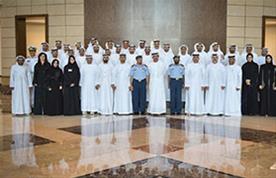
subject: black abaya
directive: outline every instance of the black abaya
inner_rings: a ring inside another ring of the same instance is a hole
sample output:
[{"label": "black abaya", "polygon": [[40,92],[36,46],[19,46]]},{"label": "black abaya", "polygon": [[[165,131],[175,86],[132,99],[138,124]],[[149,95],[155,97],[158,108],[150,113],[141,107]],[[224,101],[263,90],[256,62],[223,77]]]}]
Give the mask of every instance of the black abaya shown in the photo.
[{"label": "black abaya", "polygon": [[271,116],[276,116],[276,108],[275,110],[276,106],[276,67],[274,67],[273,83],[273,87],[271,95]]},{"label": "black abaya", "polygon": [[50,67],[50,63],[46,62],[42,65],[42,64],[38,62],[35,66],[33,84],[35,88],[34,93],[34,104],[33,113],[37,115],[39,115],[44,114],[46,105],[46,99],[47,89],[46,84],[47,78],[47,74]]},{"label": "black abaya", "polygon": [[263,64],[260,68],[259,77],[259,86],[261,85],[265,88],[261,89],[260,90],[260,115],[263,115],[276,116],[275,106],[276,102],[276,91],[274,90],[273,89],[273,85],[275,85],[276,75],[275,66],[274,67],[272,63],[265,63],[267,64]]},{"label": "black abaya", "polygon": [[[254,115],[258,114],[258,70],[258,66],[255,62],[251,61],[253,62],[248,62],[243,65],[242,68],[242,114],[245,115]],[[248,85],[246,84],[246,80],[250,80],[250,85]]]},{"label": "black abaya", "polygon": [[[80,73],[79,69],[76,63],[76,62],[73,64],[67,64],[64,69],[64,115],[77,115],[81,114],[80,103],[80,89],[79,87]],[[71,84],[74,84],[74,86],[71,86]]]},{"label": "black abaya", "polygon": [[62,89],[59,88],[62,87],[63,87],[63,75],[62,71],[58,66],[57,68],[51,67],[48,74],[47,89],[46,109],[46,111],[45,113],[48,115],[59,115],[63,114],[63,96]]}]

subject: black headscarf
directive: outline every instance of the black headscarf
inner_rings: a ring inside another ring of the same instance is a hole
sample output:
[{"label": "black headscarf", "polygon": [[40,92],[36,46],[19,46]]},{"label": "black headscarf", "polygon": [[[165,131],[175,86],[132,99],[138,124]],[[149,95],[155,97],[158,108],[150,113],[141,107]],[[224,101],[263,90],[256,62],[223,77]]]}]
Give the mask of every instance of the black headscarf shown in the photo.
[{"label": "black headscarf", "polygon": [[[62,75],[62,71],[59,66],[59,60],[58,59],[54,59],[52,62],[51,68],[50,72],[51,78],[56,80]],[[57,62],[57,67],[54,67],[54,63]]]},{"label": "black headscarf", "polygon": [[[42,52],[38,55],[38,59],[37,64],[40,66],[42,66],[46,64],[46,65],[50,65],[50,63],[48,61],[47,55],[43,52]],[[45,61],[43,65],[42,64],[40,59],[43,54],[45,57]]]},{"label": "black headscarf", "polygon": [[[59,67],[59,60],[58,59],[54,59],[52,62],[51,67],[54,69],[58,69]],[[54,67],[54,63],[57,62],[57,67]]]},{"label": "black headscarf", "polygon": [[[258,66],[253,60],[253,55],[250,53],[248,53],[246,59],[247,57],[247,61],[242,67],[242,73],[243,85],[246,86],[245,84],[245,80],[250,79],[252,81],[252,85],[254,86],[257,85],[258,73]],[[252,57],[252,61],[248,61],[248,57],[250,56]]]},{"label": "black headscarf", "polygon": [[[274,70],[275,65],[274,67],[273,62],[273,57],[272,56],[268,54],[267,56],[266,54],[264,68],[267,70]],[[268,58],[269,56],[271,58],[271,62],[269,64],[266,59]]]},{"label": "black headscarf", "polygon": [[68,86],[73,83],[77,86],[78,86],[80,77],[80,73],[79,68],[76,62],[76,59],[73,64],[70,63],[70,59],[71,57],[75,59],[76,58],[72,55],[70,55],[68,59],[68,64],[65,66],[64,71],[64,85],[67,86]]},{"label": "black headscarf", "polygon": [[[275,79],[274,75],[275,71],[275,66],[273,64],[273,59],[271,55],[266,55],[265,60],[269,57],[271,58],[271,62],[269,63],[268,64],[267,60],[265,64],[261,65],[260,69],[259,80],[260,82],[265,82],[266,86],[268,81],[269,80],[271,84],[270,83],[270,87],[272,83]],[[260,83],[260,84],[261,85],[263,83]]]},{"label": "black headscarf", "polygon": [[[43,52],[38,55],[38,60],[35,66],[34,73],[34,75],[33,84],[43,87],[44,87],[47,82],[47,75],[50,68],[50,65],[47,59],[47,55]],[[41,60],[42,59],[40,59],[43,54],[45,57],[45,61],[43,65],[42,66]]]},{"label": "black headscarf", "polygon": [[[78,65],[77,65],[75,57],[72,55],[71,54],[68,58],[68,62],[67,67],[69,69],[79,69]],[[73,58],[74,59],[74,63],[72,65],[70,62],[70,58]]]}]

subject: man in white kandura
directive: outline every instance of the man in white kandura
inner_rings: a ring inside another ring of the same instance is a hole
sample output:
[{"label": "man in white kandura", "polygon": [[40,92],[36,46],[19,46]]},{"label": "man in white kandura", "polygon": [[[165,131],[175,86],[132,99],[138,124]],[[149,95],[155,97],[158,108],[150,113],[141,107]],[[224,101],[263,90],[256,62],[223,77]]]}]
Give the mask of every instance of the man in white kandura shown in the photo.
[{"label": "man in white kandura", "polygon": [[239,53],[237,45],[233,44],[228,47],[226,55],[225,55],[223,60],[221,60],[221,63],[225,65],[225,66],[229,64],[229,57],[227,56],[235,56],[235,64],[239,65],[240,61],[240,53]]},{"label": "man in white kandura", "polygon": [[82,49],[82,43],[80,42],[76,42],[74,46],[74,50],[73,48],[75,56],[76,57],[80,56],[79,55],[79,51],[81,47]]},{"label": "man in white kandura", "polygon": [[143,64],[147,65],[147,66],[152,62],[152,58],[150,46],[148,45],[146,45],[142,56],[143,60]]},{"label": "man in white kandura", "polygon": [[30,89],[32,86],[32,79],[30,70],[28,69],[26,65],[24,65],[25,58],[22,56],[17,56],[16,59],[16,64],[12,65],[10,75],[10,83],[9,85],[12,91],[12,114],[17,115],[30,114],[31,112],[30,93]]},{"label": "man in white kandura", "polygon": [[206,91],[206,113],[208,114],[215,115],[219,115],[223,114],[224,104],[224,99],[225,79],[225,68],[223,64],[219,62],[219,53],[213,53],[212,56],[212,63],[207,66],[206,71],[206,82],[207,86]]},{"label": "man in white kandura", "polygon": [[166,73],[166,69],[165,64],[162,63],[164,62],[159,61],[159,54],[157,53],[152,53],[153,63],[152,61],[149,65],[149,74],[150,72],[149,79],[149,100],[148,113],[153,114],[162,114],[166,113],[166,105],[165,86],[164,76]]},{"label": "man in white kandura", "polygon": [[183,64],[185,68],[186,66],[192,62],[192,58],[191,57],[188,53],[188,46],[184,44],[180,46],[179,49],[178,55],[180,56],[180,64]]},{"label": "man in white kandura", "polygon": [[208,58],[207,65],[211,63],[212,63],[212,55],[213,53],[217,53],[218,57],[218,62],[221,62],[224,58],[224,53],[221,51],[220,46],[218,42],[214,42],[210,45],[208,53],[206,54],[208,54]]},{"label": "man in white kandura", "polygon": [[204,65],[205,68],[208,62],[208,56],[206,52],[205,51],[205,45],[203,43],[199,42],[195,44],[194,47],[194,53],[198,53],[199,55],[199,63]]},{"label": "man in white kandura", "polygon": [[142,55],[143,56],[145,51],[146,41],[144,40],[140,40],[137,47],[136,52],[137,55]]},{"label": "man in white kandura", "polygon": [[98,66],[101,62],[102,63],[103,58],[102,54],[100,50],[100,46],[97,44],[93,46],[93,53],[91,54],[93,58],[93,63],[97,64]]},{"label": "man in white kandura", "polygon": [[42,52],[46,54],[48,60],[49,59],[51,58],[51,51],[49,49],[49,44],[46,42],[42,42],[41,44],[41,48],[39,52],[40,54]]},{"label": "man in white kandura", "polygon": [[109,56],[106,54],[104,54],[103,57],[103,61],[102,63],[98,65],[99,71],[98,83],[96,86],[96,88],[99,92],[99,97],[98,101],[99,103],[99,107],[98,109],[100,114],[107,115],[112,114],[113,112],[113,90],[111,84],[112,86],[112,64],[109,63]]},{"label": "man in white kandura", "polygon": [[115,53],[115,45],[113,41],[111,40],[107,40],[105,44],[105,49],[109,49],[111,53],[111,54]]},{"label": "man in white kandura", "polygon": [[136,58],[137,54],[136,53],[136,49],[135,45],[130,44],[132,45],[129,46],[129,50],[127,54],[126,55],[126,59],[127,61],[126,62],[132,66],[132,65],[136,63]]},{"label": "man in white kandura", "polygon": [[120,63],[119,57],[121,52],[121,45],[117,44],[115,46],[115,52],[111,54],[109,62],[111,62],[111,63],[113,66],[114,67],[118,64]]},{"label": "man in white kandura", "polygon": [[132,96],[130,84],[130,77],[129,75],[131,66],[127,63],[126,62],[126,55],[124,54],[120,54],[120,63],[116,65],[113,71],[113,74],[112,87],[114,90],[114,109],[113,113],[122,114],[128,114],[132,113]]},{"label": "man in white kandura", "polygon": [[86,58],[87,64],[83,64],[80,70],[80,82],[79,84],[81,88],[81,109],[83,113],[83,114],[87,114],[87,112],[90,112],[90,114],[95,114],[93,113],[98,112],[98,92],[96,88],[96,86],[98,82],[99,70],[97,65],[93,63],[92,55],[86,55]]},{"label": "man in white kandura", "polygon": [[174,63],[173,60],[174,54],[171,48],[169,43],[164,43],[163,46],[162,50],[161,48],[160,57],[161,61],[165,64],[168,69],[169,65]]},{"label": "man in white kandura", "polygon": [[82,66],[86,64],[87,64],[85,52],[85,48],[81,47],[79,50],[79,54],[76,58],[76,61],[79,68],[81,69]]},{"label": "man in white kandura", "polygon": [[151,42],[150,47],[151,45],[151,51],[152,53],[156,53],[160,54],[161,53],[160,40],[159,39],[155,39]]},{"label": "man in white kandura", "polygon": [[241,94],[242,78],[242,74],[241,67],[237,65],[235,65],[235,57],[233,56],[229,56],[229,64],[226,68],[226,74],[225,97],[224,114],[228,116],[241,116]]},{"label": "man in white kandura", "polygon": [[60,60],[60,64],[62,71],[67,64],[68,64],[68,60],[69,56],[68,52],[70,48],[70,44],[64,43],[63,45],[63,49],[61,53]]},{"label": "man in white kandura", "polygon": [[259,67],[267,62],[265,62],[266,60],[265,61],[266,55],[270,54],[269,53],[268,48],[262,48],[261,53],[261,55],[256,58],[254,62],[258,64],[259,66]]},{"label": "man in white kandura", "polygon": [[192,63],[187,66],[185,73],[185,79],[186,99],[186,104],[185,111],[187,114],[191,114],[200,115],[205,114],[204,97],[204,90],[206,86],[205,79],[205,65],[199,62],[200,58],[198,57],[200,57],[198,52],[194,52],[193,54]]},{"label": "man in white kandura", "polygon": [[126,54],[126,56],[129,52],[129,40],[123,40],[122,43],[121,53]]},{"label": "man in white kandura", "polygon": [[174,55],[171,48],[170,49],[170,44],[168,43],[164,43],[160,53],[160,59],[164,64],[166,68],[166,73],[164,77],[166,93],[166,101],[169,102],[170,100],[170,91],[168,81],[168,78],[169,80],[167,72],[170,65],[174,63],[173,59]]},{"label": "man in white kandura", "polygon": [[91,37],[90,42],[89,41],[88,46],[86,50],[86,54],[92,55],[94,52],[93,46],[96,45],[98,45],[100,54],[103,54],[104,53],[104,49],[100,46],[98,41],[96,37]]}]

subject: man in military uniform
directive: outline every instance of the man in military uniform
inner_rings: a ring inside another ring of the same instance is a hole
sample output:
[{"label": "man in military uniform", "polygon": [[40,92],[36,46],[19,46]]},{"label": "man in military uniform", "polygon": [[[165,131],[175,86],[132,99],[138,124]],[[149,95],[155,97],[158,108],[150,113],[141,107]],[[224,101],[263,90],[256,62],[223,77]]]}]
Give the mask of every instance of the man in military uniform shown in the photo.
[{"label": "man in military uniform", "polygon": [[184,84],[184,65],[182,64],[180,64],[180,57],[178,56],[173,56],[174,64],[171,64],[168,69],[169,82],[170,92],[170,97],[171,101],[170,104],[171,114],[177,114],[177,115],[181,114],[182,104],[182,88]]},{"label": "man in military uniform", "polygon": [[34,67],[38,60],[36,53],[36,49],[37,51],[36,47],[31,46],[28,48],[29,54],[29,55],[25,61],[25,63],[27,66],[32,75],[33,78],[34,68]]},{"label": "man in military uniform", "polygon": [[132,94],[133,113],[136,114],[143,114],[145,113],[146,103],[146,86],[149,74],[149,72],[148,67],[144,64],[142,64],[142,55],[141,57],[140,55],[136,57],[136,64],[132,65],[130,72],[130,79]]},{"label": "man in military uniform", "polygon": [[[28,69],[31,74],[31,77],[33,81],[34,71],[34,67],[38,60],[38,58],[36,54],[37,49],[36,48],[36,47],[31,46],[28,48],[29,54],[29,55],[27,59],[25,61],[25,65],[26,65]],[[34,104],[34,90],[32,87],[31,92],[31,105],[33,108]]]}]

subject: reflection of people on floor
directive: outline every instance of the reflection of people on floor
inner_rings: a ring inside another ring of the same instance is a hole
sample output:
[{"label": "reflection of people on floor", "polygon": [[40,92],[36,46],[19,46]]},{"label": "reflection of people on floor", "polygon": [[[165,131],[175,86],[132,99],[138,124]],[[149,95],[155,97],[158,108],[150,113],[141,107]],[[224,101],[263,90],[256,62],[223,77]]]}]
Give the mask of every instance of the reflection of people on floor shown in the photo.
[{"label": "reflection of people on floor", "polygon": [[80,156],[78,164],[78,168],[83,168],[86,170],[99,169],[107,166],[108,161],[99,166],[101,167],[93,167],[100,162],[103,162],[103,157],[108,154],[110,162],[118,159],[118,158],[122,159],[127,162],[131,162],[131,159],[129,153],[120,151],[121,148],[127,148],[123,150],[128,150],[130,147],[130,139],[132,128],[132,116],[122,116],[118,117],[114,116],[101,116],[90,119],[83,117],[81,121],[82,128],[81,133],[82,133],[80,147]]},{"label": "reflection of people on floor", "polygon": [[[167,132],[166,124],[166,118],[164,117],[148,117],[149,129],[148,127],[149,143],[149,153],[159,155],[163,154],[165,150],[165,147],[163,146],[167,145],[167,144],[169,137],[169,132]],[[145,167],[143,168],[147,168],[152,169],[158,168],[159,171],[163,171],[167,170],[170,166],[172,166],[168,161],[167,159],[151,159],[144,165]]]},{"label": "reflection of people on floor", "polygon": [[113,135],[112,138],[115,138],[114,147],[115,150],[120,150],[120,149],[124,150],[113,155],[115,156],[114,158],[115,160],[119,158],[123,160],[125,161],[123,162],[132,162],[129,151],[131,148],[130,142],[132,131],[132,125],[133,117],[131,116],[124,116],[116,117],[115,115],[114,120],[114,130],[112,134]]},{"label": "reflection of people on floor", "polygon": [[220,153],[221,151],[222,158],[222,162],[220,168],[220,169],[227,170],[231,169],[232,171],[237,172],[244,172],[246,168],[242,165],[241,158],[241,141],[242,143],[241,136],[241,131],[240,133],[241,127],[241,117],[233,117],[229,118],[224,118],[228,120],[223,122],[224,134],[222,140],[220,141],[220,145],[214,145],[219,148]]},{"label": "reflection of people on floor", "polygon": [[13,142],[11,146],[12,161],[14,165],[19,166],[24,166],[35,167],[37,166],[36,159],[34,152],[34,143],[32,142],[30,134],[32,125],[29,117],[25,116],[26,117],[13,117],[12,120],[12,126]]},{"label": "reflection of people on floor", "polygon": [[[184,144],[184,154],[183,160],[187,162],[192,161],[193,164],[195,164],[206,167],[221,171],[230,171],[230,173],[241,173],[245,171],[244,167],[241,163],[241,150],[240,125],[241,117],[229,117],[222,119],[217,117],[209,118],[198,118],[197,116],[196,120],[192,120],[190,117],[189,120],[185,120],[186,124],[186,128],[189,129],[186,135],[189,133],[188,137],[191,142]],[[182,165],[179,167],[183,166],[187,169],[190,169]],[[224,120],[227,119],[227,122]],[[203,123],[203,119],[205,120]]]},{"label": "reflection of people on floor", "polygon": [[81,133],[80,152],[80,156],[77,167],[79,168],[81,167],[87,170],[91,167],[93,167],[95,156],[99,155],[101,150],[101,141],[100,137],[101,133],[101,120],[97,118],[90,119],[85,116],[84,115],[81,119]]}]

